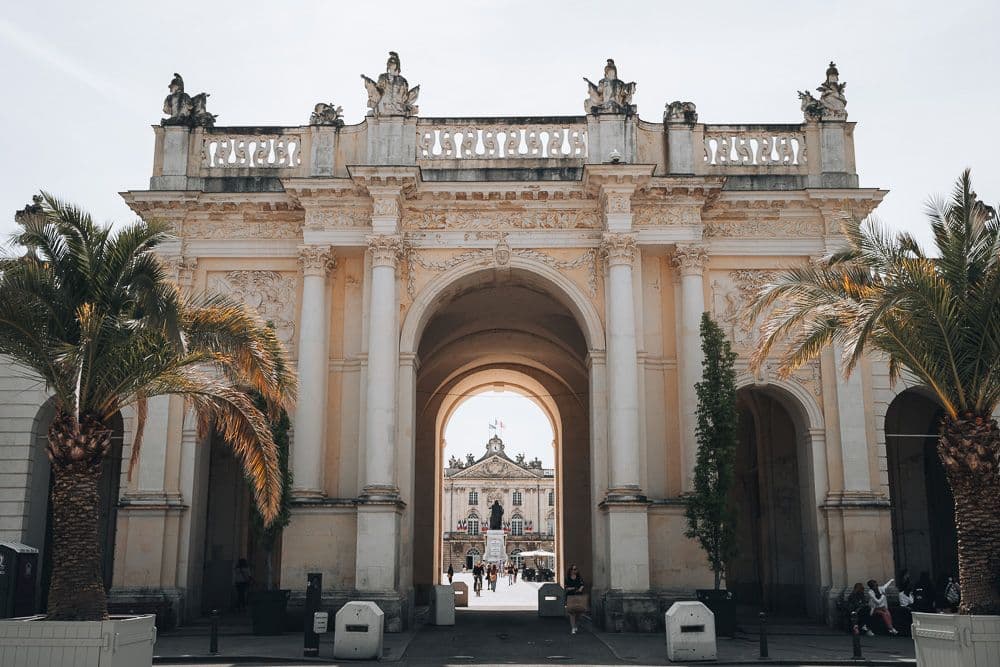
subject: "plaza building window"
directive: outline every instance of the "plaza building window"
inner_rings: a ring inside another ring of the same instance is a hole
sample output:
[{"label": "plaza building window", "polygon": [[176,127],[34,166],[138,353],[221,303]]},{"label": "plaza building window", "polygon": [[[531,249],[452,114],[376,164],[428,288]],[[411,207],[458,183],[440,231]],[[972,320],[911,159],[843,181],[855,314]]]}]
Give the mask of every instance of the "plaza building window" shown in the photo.
[{"label": "plaza building window", "polygon": [[517,506],[522,505],[522,491],[514,491],[512,494],[512,505]]},{"label": "plaza building window", "polygon": [[511,521],[511,536],[523,536],[524,532],[524,522],[522,518],[516,515]]},{"label": "plaza building window", "polygon": [[520,568],[523,566],[524,557],[520,555],[523,552],[519,549],[516,549],[511,552],[510,556],[510,560],[514,563],[515,567]]},{"label": "plaza building window", "polygon": [[474,516],[470,516],[467,522],[467,531],[469,535],[480,535],[479,519]]},{"label": "plaza building window", "polygon": [[471,506],[478,505],[479,500],[478,491],[470,491],[468,495],[468,504]]},{"label": "plaza building window", "polygon": [[550,517],[546,519],[546,530],[548,535],[554,535],[554,517]]},{"label": "plaza building window", "polygon": [[551,491],[548,494],[548,506],[552,507],[555,503],[554,502],[554,493],[555,492]]}]

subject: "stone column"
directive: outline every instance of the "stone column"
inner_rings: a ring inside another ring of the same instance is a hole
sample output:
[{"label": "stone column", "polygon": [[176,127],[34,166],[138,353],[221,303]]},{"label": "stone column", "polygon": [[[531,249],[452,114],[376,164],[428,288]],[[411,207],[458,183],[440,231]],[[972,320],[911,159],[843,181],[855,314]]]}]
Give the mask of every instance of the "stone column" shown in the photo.
[{"label": "stone column", "polygon": [[672,261],[679,270],[681,278],[680,327],[677,354],[678,382],[678,393],[680,413],[682,468],[682,492],[692,491],[694,469],[697,455],[696,422],[697,398],[695,385],[701,378],[702,357],[700,335],[700,321],[705,308],[703,278],[704,267],[708,256],[707,251],[702,246],[677,244]]},{"label": "stone column", "polygon": [[640,481],[641,459],[639,441],[638,374],[632,267],[636,252],[636,240],[633,234],[609,233],[603,237],[602,252],[608,264],[608,276],[606,293],[608,318],[607,342],[609,447],[609,496],[621,496],[635,498],[641,496]]},{"label": "stone column", "polygon": [[323,477],[325,442],[325,410],[328,374],[327,351],[327,274],[335,265],[331,248],[324,246],[301,246],[298,252],[303,274],[303,284],[297,355],[299,384],[294,424],[294,442],[292,452],[292,465],[294,480],[294,494],[300,498],[321,498],[324,494]]},{"label": "stone column", "polygon": [[399,338],[398,333],[398,299],[396,289],[396,267],[403,250],[401,238],[395,235],[377,235],[369,238],[369,251],[371,255],[371,289],[369,313],[367,380],[365,426],[365,481],[363,495],[370,497],[393,498],[399,496],[395,477],[395,456],[396,410]]}]

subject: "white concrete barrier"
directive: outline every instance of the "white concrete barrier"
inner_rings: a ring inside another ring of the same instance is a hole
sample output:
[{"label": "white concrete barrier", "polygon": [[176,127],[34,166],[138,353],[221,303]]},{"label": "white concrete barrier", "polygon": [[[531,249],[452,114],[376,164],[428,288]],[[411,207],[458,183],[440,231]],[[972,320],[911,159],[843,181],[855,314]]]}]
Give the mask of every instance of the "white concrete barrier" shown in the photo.
[{"label": "white concrete barrier", "polygon": [[561,586],[555,583],[545,583],[538,590],[538,615],[541,617],[556,617],[565,616],[565,591]]},{"label": "white concrete barrier", "polygon": [[454,590],[454,595],[455,607],[469,607],[469,586],[464,582],[457,581],[452,583],[452,587]]},{"label": "white concrete barrier", "polygon": [[383,649],[384,613],[373,601],[351,601],[344,605],[335,615],[334,659],[382,659]]},{"label": "white concrete barrier", "polygon": [[430,599],[430,624],[438,626],[455,626],[455,590],[451,585],[436,585],[432,587]]},{"label": "white concrete barrier", "polygon": [[716,660],[717,653],[714,614],[703,603],[694,601],[683,601],[674,603],[665,614],[667,658],[672,661]]}]

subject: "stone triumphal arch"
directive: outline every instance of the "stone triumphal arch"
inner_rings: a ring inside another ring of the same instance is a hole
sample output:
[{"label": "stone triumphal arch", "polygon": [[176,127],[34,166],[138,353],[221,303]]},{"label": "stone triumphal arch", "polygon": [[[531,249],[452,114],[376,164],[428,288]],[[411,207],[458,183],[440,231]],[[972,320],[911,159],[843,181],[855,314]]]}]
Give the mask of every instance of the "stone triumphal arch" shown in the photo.
[{"label": "stone triumphal arch", "polygon": [[[481,378],[500,378],[548,400],[558,439],[562,551],[582,566],[598,623],[613,629],[655,629],[669,603],[713,582],[702,552],[684,536],[683,495],[690,490],[695,457],[695,386],[700,374],[699,318],[707,310],[722,323],[739,354],[742,508],[756,508],[758,518],[742,517],[742,555],[731,575],[732,586],[754,602],[824,616],[849,584],[892,570],[893,546],[884,416],[894,396],[882,365],[870,359],[845,380],[834,350],[782,380],[767,365],[753,376],[746,368],[759,331],[739,315],[744,304],[779,269],[825,253],[839,244],[841,218],[869,213],[886,193],[859,185],[843,83],[832,63],[815,96],[801,93],[802,122],[763,125],[702,123],[693,102],[672,101],[652,121],[640,117],[632,99],[636,84],[622,80],[611,60],[598,83],[587,83],[583,115],[547,117],[431,118],[418,115],[417,96],[392,53],[384,73],[366,80],[370,111],[361,124],[347,125],[335,104],[318,103],[305,126],[223,127],[176,76],[157,127],[150,188],[122,193],[137,215],[169,221],[177,238],[160,253],[183,290],[220,290],[244,300],[277,329],[298,369],[300,392],[292,417],[293,516],[275,560],[281,586],[293,590],[292,608],[301,607],[306,572],[322,572],[327,603],[373,598],[386,610],[389,630],[405,628],[439,568],[440,421],[452,395],[470,391]],[[166,598],[182,622],[201,612],[210,596],[207,572],[228,572],[237,557],[257,558],[232,460],[199,437],[180,400],[155,399],[136,475],[121,481],[114,542],[112,603],[132,606]],[[47,397],[4,370],[12,428],[19,432]],[[19,539],[35,509],[5,517],[5,533]],[[29,465],[10,483],[31,488]],[[789,116],[795,112],[797,82],[789,82]],[[123,456],[127,460],[132,434],[126,425]]]}]

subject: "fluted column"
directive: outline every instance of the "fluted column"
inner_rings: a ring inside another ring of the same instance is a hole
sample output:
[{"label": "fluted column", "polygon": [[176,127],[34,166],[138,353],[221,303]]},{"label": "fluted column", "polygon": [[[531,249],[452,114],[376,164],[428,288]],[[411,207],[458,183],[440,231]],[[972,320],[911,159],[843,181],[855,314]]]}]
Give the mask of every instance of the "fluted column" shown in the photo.
[{"label": "fluted column", "polygon": [[608,308],[607,343],[609,444],[609,496],[641,496],[640,481],[641,452],[639,438],[638,373],[632,266],[637,248],[634,234],[608,233],[603,237],[602,252],[608,264],[607,292]]},{"label": "fluted column", "polygon": [[369,330],[365,426],[365,482],[363,495],[370,497],[397,497],[398,491],[395,476],[396,393],[398,368],[398,300],[396,290],[396,268],[403,249],[401,238],[395,235],[377,235],[369,238],[369,251],[371,255],[371,289],[369,313]]},{"label": "fluted column", "polygon": [[303,276],[302,299],[297,348],[299,385],[294,424],[294,443],[291,456],[294,481],[294,494],[301,498],[324,496],[323,485],[325,422],[325,410],[328,374],[327,351],[327,275],[335,265],[332,249],[325,246],[303,246],[298,249]]},{"label": "fluted column", "polygon": [[697,455],[696,420],[697,400],[695,384],[701,380],[702,366],[702,356],[700,336],[700,321],[705,308],[703,274],[708,255],[706,249],[700,246],[678,244],[673,256],[674,265],[679,269],[681,279],[680,332],[677,356],[681,436],[682,472],[682,492],[693,490],[693,476]]}]

